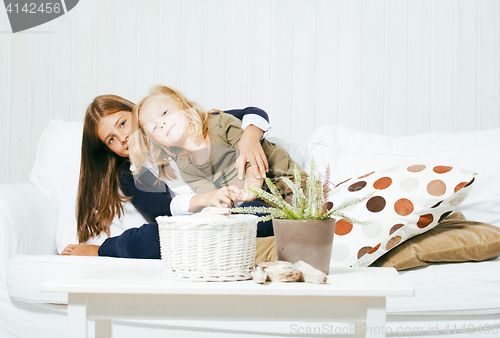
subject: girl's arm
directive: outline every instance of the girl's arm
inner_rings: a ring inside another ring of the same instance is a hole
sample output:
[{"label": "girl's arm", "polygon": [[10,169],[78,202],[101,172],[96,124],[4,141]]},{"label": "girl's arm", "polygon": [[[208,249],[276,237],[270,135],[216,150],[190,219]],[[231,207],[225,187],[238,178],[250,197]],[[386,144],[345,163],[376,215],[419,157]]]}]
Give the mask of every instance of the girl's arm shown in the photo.
[{"label": "girl's arm", "polygon": [[170,206],[172,201],[172,197],[169,192],[166,186],[163,182],[156,182],[157,178],[154,174],[147,170],[143,170],[143,174],[139,176],[139,180],[135,179],[134,178],[128,167],[129,166],[128,161],[126,166],[121,168],[121,172],[119,177],[123,192],[125,196],[132,197],[131,201],[138,210],[139,212],[152,218],[153,219],[157,217],[157,216],[172,215]]},{"label": "girl's arm", "polygon": [[242,120],[242,128],[244,131],[240,141],[237,147],[240,151],[240,155],[237,160],[236,166],[238,169],[238,176],[242,181],[246,163],[249,161],[256,177],[265,177],[268,170],[268,161],[260,144],[260,140],[270,131],[270,127],[268,114],[262,109],[254,107],[248,107],[240,110],[228,110],[226,112]]},{"label": "girl's arm", "polygon": [[[178,179],[166,181],[170,190],[176,195],[172,201],[171,205],[172,215],[182,215],[194,213],[199,211],[205,207],[228,207],[232,205],[232,201],[240,198],[241,192],[239,188],[233,185],[215,190],[216,188],[212,183],[206,182],[214,188],[214,190],[206,193],[199,194],[195,194],[192,189],[182,178],[179,168],[175,162],[171,161],[170,165],[177,178]],[[183,209],[180,203],[185,203],[187,206],[187,210]]]},{"label": "girl's arm", "polygon": [[140,227],[127,229],[119,236],[107,238],[98,249],[98,256],[106,256],[128,258],[157,259],[161,258],[158,227],[157,222],[152,222],[154,223],[145,224]]},{"label": "girl's arm", "polygon": [[102,256],[128,258],[155,259],[160,259],[161,255],[159,243],[158,223],[152,222],[141,226],[137,228],[131,228],[124,231],[121,235],[107,238],[101,246],[95,245],[84,245],[86,244],[74,245],[70,244],[63,250],[62,255],[93,256]]},{"label": "girl's arm", "polygon": [[[252,170],[260,176],[264,177],[268,167],[267,159],[264,154],[260,142],[261,137],[270,131],[269,119],[267,114],[264,110],[254,107],[248,107],[243,109],[228,110],[224,112],[233,115],[242,121],[242,127],[244,130],[239,143],[237,146],[240,151],[239,161],[237,164],[239,177],[243,177],[246,161],[250,162]],[[196,195],[192,189],[182,180],[180,172],[176,164],[172,161],[171,166],[178,178],[175,183],[167,182],[170,191],[174,193],[170,208],[172,215],[187,215],[197,211],[203,206],[207,206],[208,195],[204,196]],[[219,195],[213,197],[222,199],[223,192],[219,192]],[[212,199],[212,202],[217,200]]]},{"label": "girl's arm", "polygon": [[195,195],[191,198],[190,203],[190,212],[194,213],[199,211],[205,207],[220,207],[227,208],[233,206],[233,201],[237,200],[241,200],[243,196],[239,188],[233,185],[230,185],[211,192]]},{"label": "girl's arm", "polygon": [[238,168],[238,176],[241,181],[243,178],[243,174],[245,170],[247,161],[248,163],[249,161],[251,170],[256,178],[265,177],[268,170],[268,163],[267,158],[260,143],[260,141],[264,133],[261,129],[253,125],[249,125],[244,131],[237,146],[240,152],[240,155],[237,160],[236,164],[236,168]]},{"label": "girl's arm", "polygon": [[257,195],[249,190],[248,191],[248,187],[257,188],[262,188],[264,180],[264,178],[260,177],[256,177],[254,174],[254,170],[251,170],[251,167],[247,167],[246,172],[245,183],[244,188],[241,193],[239,200],[244,202],[251,201],[255,200],[256,196]]}]

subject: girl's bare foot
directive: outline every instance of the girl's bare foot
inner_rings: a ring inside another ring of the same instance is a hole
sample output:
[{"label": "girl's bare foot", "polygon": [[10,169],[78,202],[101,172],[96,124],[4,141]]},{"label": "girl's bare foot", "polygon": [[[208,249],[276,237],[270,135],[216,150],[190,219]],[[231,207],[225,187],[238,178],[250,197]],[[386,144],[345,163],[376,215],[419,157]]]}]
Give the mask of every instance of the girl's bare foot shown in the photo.
[{"label": "girl's bare foot", "polygon": [[70,244],[62,251],[61,255],[68,255],[89,256],[98,256],[98,250],[100,246],[96,245],[71,244]]}]

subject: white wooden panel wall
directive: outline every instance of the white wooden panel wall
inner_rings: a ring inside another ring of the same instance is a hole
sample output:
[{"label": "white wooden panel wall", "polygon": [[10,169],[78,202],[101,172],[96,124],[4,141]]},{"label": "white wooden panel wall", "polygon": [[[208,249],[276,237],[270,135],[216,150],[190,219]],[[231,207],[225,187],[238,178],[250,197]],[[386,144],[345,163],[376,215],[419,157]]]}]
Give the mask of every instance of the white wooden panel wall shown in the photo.
[{"label": "white wooden panel wall", "polygon": [[389,135],[408,135],[433,131],[462,131],[500,127],[500,3],[496,0],[351,0],[84,0],[65,16],[26,32],[11,34],[6,13],[0,9],[0,116],[4,129],[0,136],[0,183],[27,181],[34,160],[39,137],[50,119],[57,118],[68,121],[82,121],[86,107],[96,94],[115,93],[137,102],[152,84],[161,83],[178,88],[207,108],[227,109],[252,105],[261,107],[269,113],[273,127],[272,135],[286,137],[296,142],[302,151],[314,130],[323,125],[336,124],[358,130]]}]

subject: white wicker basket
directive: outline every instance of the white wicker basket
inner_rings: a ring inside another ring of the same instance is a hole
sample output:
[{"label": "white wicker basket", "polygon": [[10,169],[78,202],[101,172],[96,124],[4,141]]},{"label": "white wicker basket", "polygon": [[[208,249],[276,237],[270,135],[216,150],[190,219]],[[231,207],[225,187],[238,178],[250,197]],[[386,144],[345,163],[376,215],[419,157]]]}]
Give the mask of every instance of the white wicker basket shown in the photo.
[{"label": "white wicker basket", "polygon": [[178,280],[203,281],[233,281],[251,279],[250,273],[255,263],[256,233],[258,217],[253,215],[232,215],[226,216],[200,213],[190,216],[176,216],[172,217],[162,216],[156,218],[159,228],[161,254],[166,278]]}]

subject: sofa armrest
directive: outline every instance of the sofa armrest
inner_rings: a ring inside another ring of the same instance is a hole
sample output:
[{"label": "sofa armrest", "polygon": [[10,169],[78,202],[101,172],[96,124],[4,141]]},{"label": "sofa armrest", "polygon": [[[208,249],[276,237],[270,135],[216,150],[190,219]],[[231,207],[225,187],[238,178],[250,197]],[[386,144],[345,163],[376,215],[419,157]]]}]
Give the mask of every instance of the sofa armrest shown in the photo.
[{"label": "sofa armrest", "polygon": [[6,184],[0,185],[0,239],[1,243],[0,252],[0,263],[4,264],[5,260],[16,255],[25,254],[56,254],[56,243],[57,213],[55,209],[41,190],[29,182],[24,183]]}]

